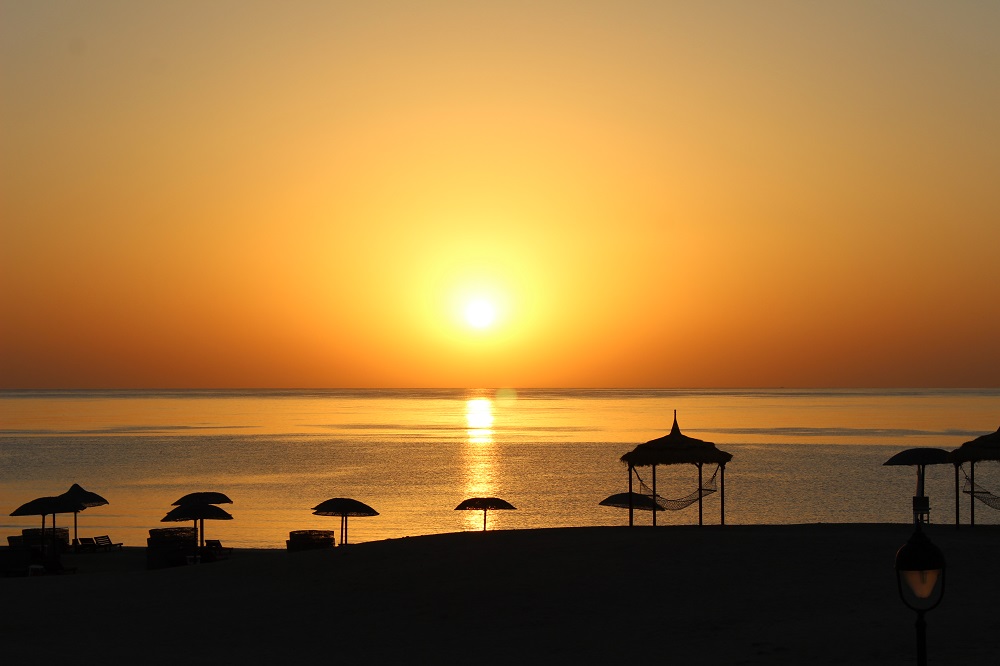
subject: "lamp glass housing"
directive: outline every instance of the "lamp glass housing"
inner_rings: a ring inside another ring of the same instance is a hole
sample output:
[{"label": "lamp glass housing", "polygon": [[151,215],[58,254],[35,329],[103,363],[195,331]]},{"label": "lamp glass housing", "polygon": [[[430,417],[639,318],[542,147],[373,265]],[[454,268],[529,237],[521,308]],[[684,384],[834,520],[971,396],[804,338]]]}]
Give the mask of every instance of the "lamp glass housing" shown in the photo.
[{"label": "lamp glass housing", "polygon": [[928,611],[937,606],[943,598],[945,582],[945,560],[940,550],[931,541],[918,529],[904,546],[899,549],[896,556],[896,565],[897,579],[900,597],[907,606],[916,611]]}]

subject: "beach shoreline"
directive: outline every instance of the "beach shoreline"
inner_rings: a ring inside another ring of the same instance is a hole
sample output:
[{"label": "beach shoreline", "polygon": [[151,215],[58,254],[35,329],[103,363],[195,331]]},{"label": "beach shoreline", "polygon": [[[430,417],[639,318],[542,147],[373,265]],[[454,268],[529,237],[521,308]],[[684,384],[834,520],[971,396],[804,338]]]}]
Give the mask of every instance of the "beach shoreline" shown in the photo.
[{"label": "beach shoreline", "polygon": [[[227,561],[146,571],[144,548],[64,556],[64,565],[77,567],[77,574],[0,579],[6,611],[4,651],[9,658],[73,658],[100,653],[102,661],[213,663],[223,659],[240,663],[345,657],[364,664],[400,659],[445,663],[619,663],[639,658],[717,664],[901,664],[914,662],[914,616],[898,598],[893,565],[895,553],[914,530],[907,524],[816,524],[743,526],[597,527],[454,533],[376,541],[325,550],[291,553],[277,549],[237,549]],[[948,586],[942,606],[928,615],[928,652],[933,663],[988,664],[1000,651],[1000,638],[992,628],[992,594],[1000,575],[991,565],[1000,548],[1000,527],[928,525],[926,531],[948,559]]]}]

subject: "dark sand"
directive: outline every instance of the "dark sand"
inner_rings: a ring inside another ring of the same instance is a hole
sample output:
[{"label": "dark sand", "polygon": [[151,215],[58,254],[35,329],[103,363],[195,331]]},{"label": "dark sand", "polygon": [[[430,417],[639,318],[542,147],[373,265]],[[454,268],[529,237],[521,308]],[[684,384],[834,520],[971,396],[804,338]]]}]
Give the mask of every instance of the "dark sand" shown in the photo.
[{"label": "dark sand", "polygon": [[[146,572],[144,549],[65,556],[65,563],[79,568],[71,575],[0,579],[4,662],[137,663],[162,664],[351,663],[450,663],[903,664],[915,662],[914,614],[898,599],[893,565],[895,553],[913,531],[907,524],[552,529],[439,535],[360,544],[326,551],[239,550],[227,561]],[[932,525],[926,529],[948,560],[947,590],[942,606],[928,614],[928,651],[930,664],[1000,664],[1000,631],[995,604],[1000,590],[1000,528]]]}]

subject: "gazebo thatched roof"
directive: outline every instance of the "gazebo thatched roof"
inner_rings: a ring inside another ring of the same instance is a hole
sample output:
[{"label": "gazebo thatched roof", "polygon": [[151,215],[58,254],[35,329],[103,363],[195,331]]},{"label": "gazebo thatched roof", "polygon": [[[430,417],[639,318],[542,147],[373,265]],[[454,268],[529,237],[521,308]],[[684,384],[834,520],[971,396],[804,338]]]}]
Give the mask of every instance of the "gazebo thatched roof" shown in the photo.
[{"label": "gazebo thatched roof", "polygon": [[1000,461],[1000,427],[996,432],[987,434],[965,443],[959,448],[953,451],[951,455],[954,462],[958,463],[970,461],[974,462],[983,460]]},{"label": "gazebo thatched roof", "polygon": [[620,460],[633,467],[660,465],[715,463],[724,465],[732,459],[732,454],[718,449],[713,443],[686,436],[679,429],[675,411],[672,429],[667,435],[641,444],[622,456]]}]

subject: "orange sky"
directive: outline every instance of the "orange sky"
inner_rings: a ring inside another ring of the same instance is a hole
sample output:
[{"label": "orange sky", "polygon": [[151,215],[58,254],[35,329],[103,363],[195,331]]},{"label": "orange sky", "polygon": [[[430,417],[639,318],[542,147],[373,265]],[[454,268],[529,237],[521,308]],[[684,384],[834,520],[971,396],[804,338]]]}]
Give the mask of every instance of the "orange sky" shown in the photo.
[{"label": "orange sky", "polygon": [[[1000,387],[1000,301],[996,260],[1000,226],[1000,4],[984,2],[767,3],[553,2],[11,2],[0,2],[0,387],[682,387]],[[476,297],[492,302],[497,318],[489,328],[472,329],[461,316],[465,302]]]}]

